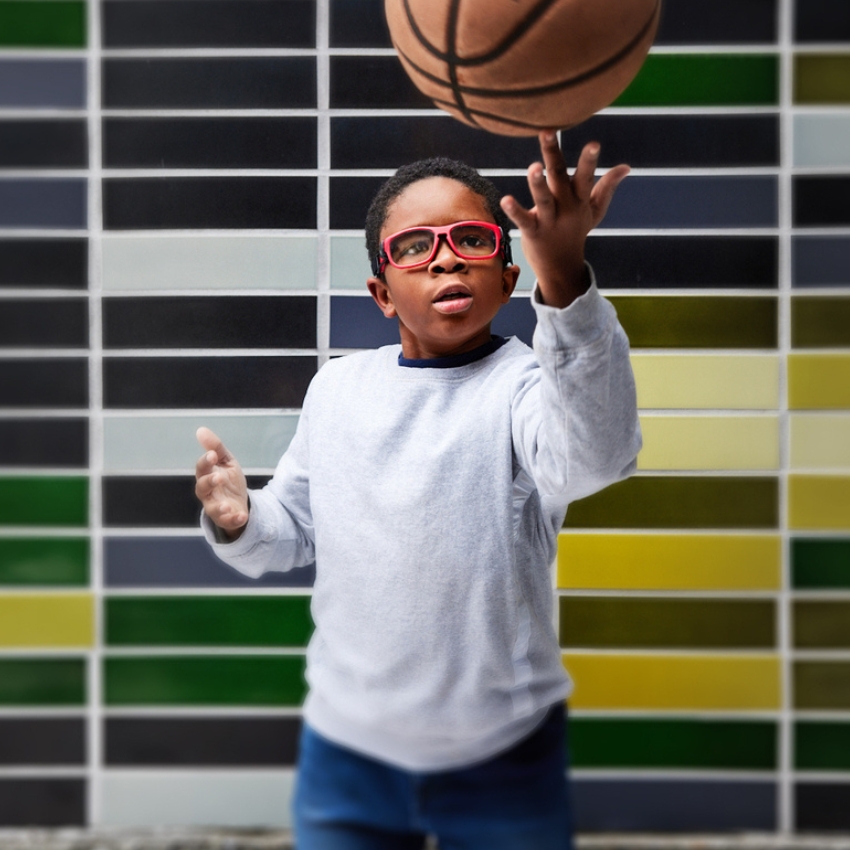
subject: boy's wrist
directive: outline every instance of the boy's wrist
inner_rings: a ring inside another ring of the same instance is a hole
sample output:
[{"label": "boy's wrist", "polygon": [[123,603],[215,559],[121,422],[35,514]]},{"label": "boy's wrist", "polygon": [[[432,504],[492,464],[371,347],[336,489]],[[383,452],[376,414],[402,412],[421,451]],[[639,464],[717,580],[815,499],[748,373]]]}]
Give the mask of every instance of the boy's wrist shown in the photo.
[{"label": "boy's wrist", "polygon": [[537,283],[538,298],[540,302],[549,306],[561,309],[567,307],[579,297],[587,292],[592,282],[590,272],[586,263],[583,259],[577,264],[571,264],[571,271],[555,276],[539,276]]}]

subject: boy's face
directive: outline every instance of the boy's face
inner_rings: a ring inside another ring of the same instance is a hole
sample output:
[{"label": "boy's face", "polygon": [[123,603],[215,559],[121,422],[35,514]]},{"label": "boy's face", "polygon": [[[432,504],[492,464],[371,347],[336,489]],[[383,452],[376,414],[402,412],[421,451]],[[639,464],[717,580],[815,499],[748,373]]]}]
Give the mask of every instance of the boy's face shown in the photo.
[{"label": "boy's face", "polygon": [[[441,238],[435,255],[429,264],[402,270],[387,264],[383,280],[372,276],[367,282],[370,293],[386,317],[398,317],[403,354],[406,358],[425,359],[467,352],[491,340],[490,324],[502,305],[508,301],[515,286],[519,271],[517,266],[504,266],[500,255],[487,259],[463,259],[454,253],[445,238]],[[381,239],[405,229],[420,226],[441,226],[463,221],[494,221],[483,198],[460,182],[444,177],[430,177],[411,184],[391,203],[381,234]]]}]

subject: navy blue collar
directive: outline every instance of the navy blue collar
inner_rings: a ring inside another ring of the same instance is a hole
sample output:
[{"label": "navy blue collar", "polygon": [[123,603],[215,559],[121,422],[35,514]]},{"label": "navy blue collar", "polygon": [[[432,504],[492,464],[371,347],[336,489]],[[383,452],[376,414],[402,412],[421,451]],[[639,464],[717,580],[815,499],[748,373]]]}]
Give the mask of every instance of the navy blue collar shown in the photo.
[{"label": "navy blue collar", "polygon": [[509,340],[500,336],[493,335],[489,341],[470,351],[459,354],[442,357],[422,359],[412,359],[406,358],[400,353],[398,357],[399,366],[417,368],[452,368],[466,365],[484,358],[497,350]]}]

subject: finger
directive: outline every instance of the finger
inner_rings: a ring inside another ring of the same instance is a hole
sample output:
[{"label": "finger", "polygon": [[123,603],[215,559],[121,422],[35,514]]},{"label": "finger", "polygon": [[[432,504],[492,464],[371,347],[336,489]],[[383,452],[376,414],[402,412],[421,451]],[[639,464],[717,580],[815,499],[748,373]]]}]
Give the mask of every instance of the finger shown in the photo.
[{"label": "finger", "polygon": [[548,184],[552,192],[556,193],[562,188],[569,185],[569,180],[566,161],[558,141],[557,135],[554,131],[549,130],[539,133],[539,141]]},{"label": "finger", "polygon": [[504,196],[500,202],[501,208],[521,231],[527,231],[534,228],[536,221],[534,216],[530,211],[526,209],[512,196]]},{"label": "finger", "polygon": [[595,142],[590,142],[582,149],[572,181],[573,192],[579,200],[585,201],[590,199],[594,185],[595,172],[597,167],[600,153],[600,145]]},{"label": "finger", "polygon": [[218,457],[218,462],[225,463],[232,461],[233,457],[224,445],[220,438],[210,429],[204,426],[200,426],[196,432],[196,438],[204,449],[214,451]]},{"label": "finger", "polygon": [[591,195],[591,206],[593,213],[593,227],[597,226],[604,217],[619,185],[631,171],[628,165],[621,164],[607,172],[594,186]]},{"label": "finger", "polygon": [[218,462],[218,457],[216,453],[212,451],[208,451],[197,460],[196,467],[196,479],[200,479],[200,477],[210,474]]},{"label": "finger", "polygon": [[548,222],[555,218],[556,208],[556,201],[545,174],[541,163],[533,163],[528,170],[528,182],[530,191],[538,217],[542,221]]}]

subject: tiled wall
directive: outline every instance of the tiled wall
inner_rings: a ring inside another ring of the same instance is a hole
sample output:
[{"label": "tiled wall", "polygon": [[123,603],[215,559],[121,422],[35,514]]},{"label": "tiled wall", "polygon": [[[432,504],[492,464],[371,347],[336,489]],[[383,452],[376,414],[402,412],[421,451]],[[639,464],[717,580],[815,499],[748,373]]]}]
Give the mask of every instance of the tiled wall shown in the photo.
[{"label": "tiled wall", "polygon": [[[365,293],[364,208],[380,180],[406,160],[437,153],[465,158],[525,199],[524,168],[536,156],[534,140],[487,136],[435,111],[412,90],[389,49],[378,0],[0,0],[0,824],[287,824],[312,575],[302,572],[249,582],[213,559],[199,536],[192,482],[197,424],[217,429],[259,483],[292,435],[306,384],[327,357],[397,338]],[[563,138],[571,158],[591,136],[602,141],[604,167],[625,159],[634,169],[588,253],[632,340],[645,439],[638,476],[572,507],[561,543],[557,575],[560,637],[574,678],[572,745],[578,825],[582,830],[850,830],[850,5],[842,0],[667,0],[660,35],[642,73],[617,104]],[[520,294],[504,312],[496,330],[529,338],[528,271]]]}]

